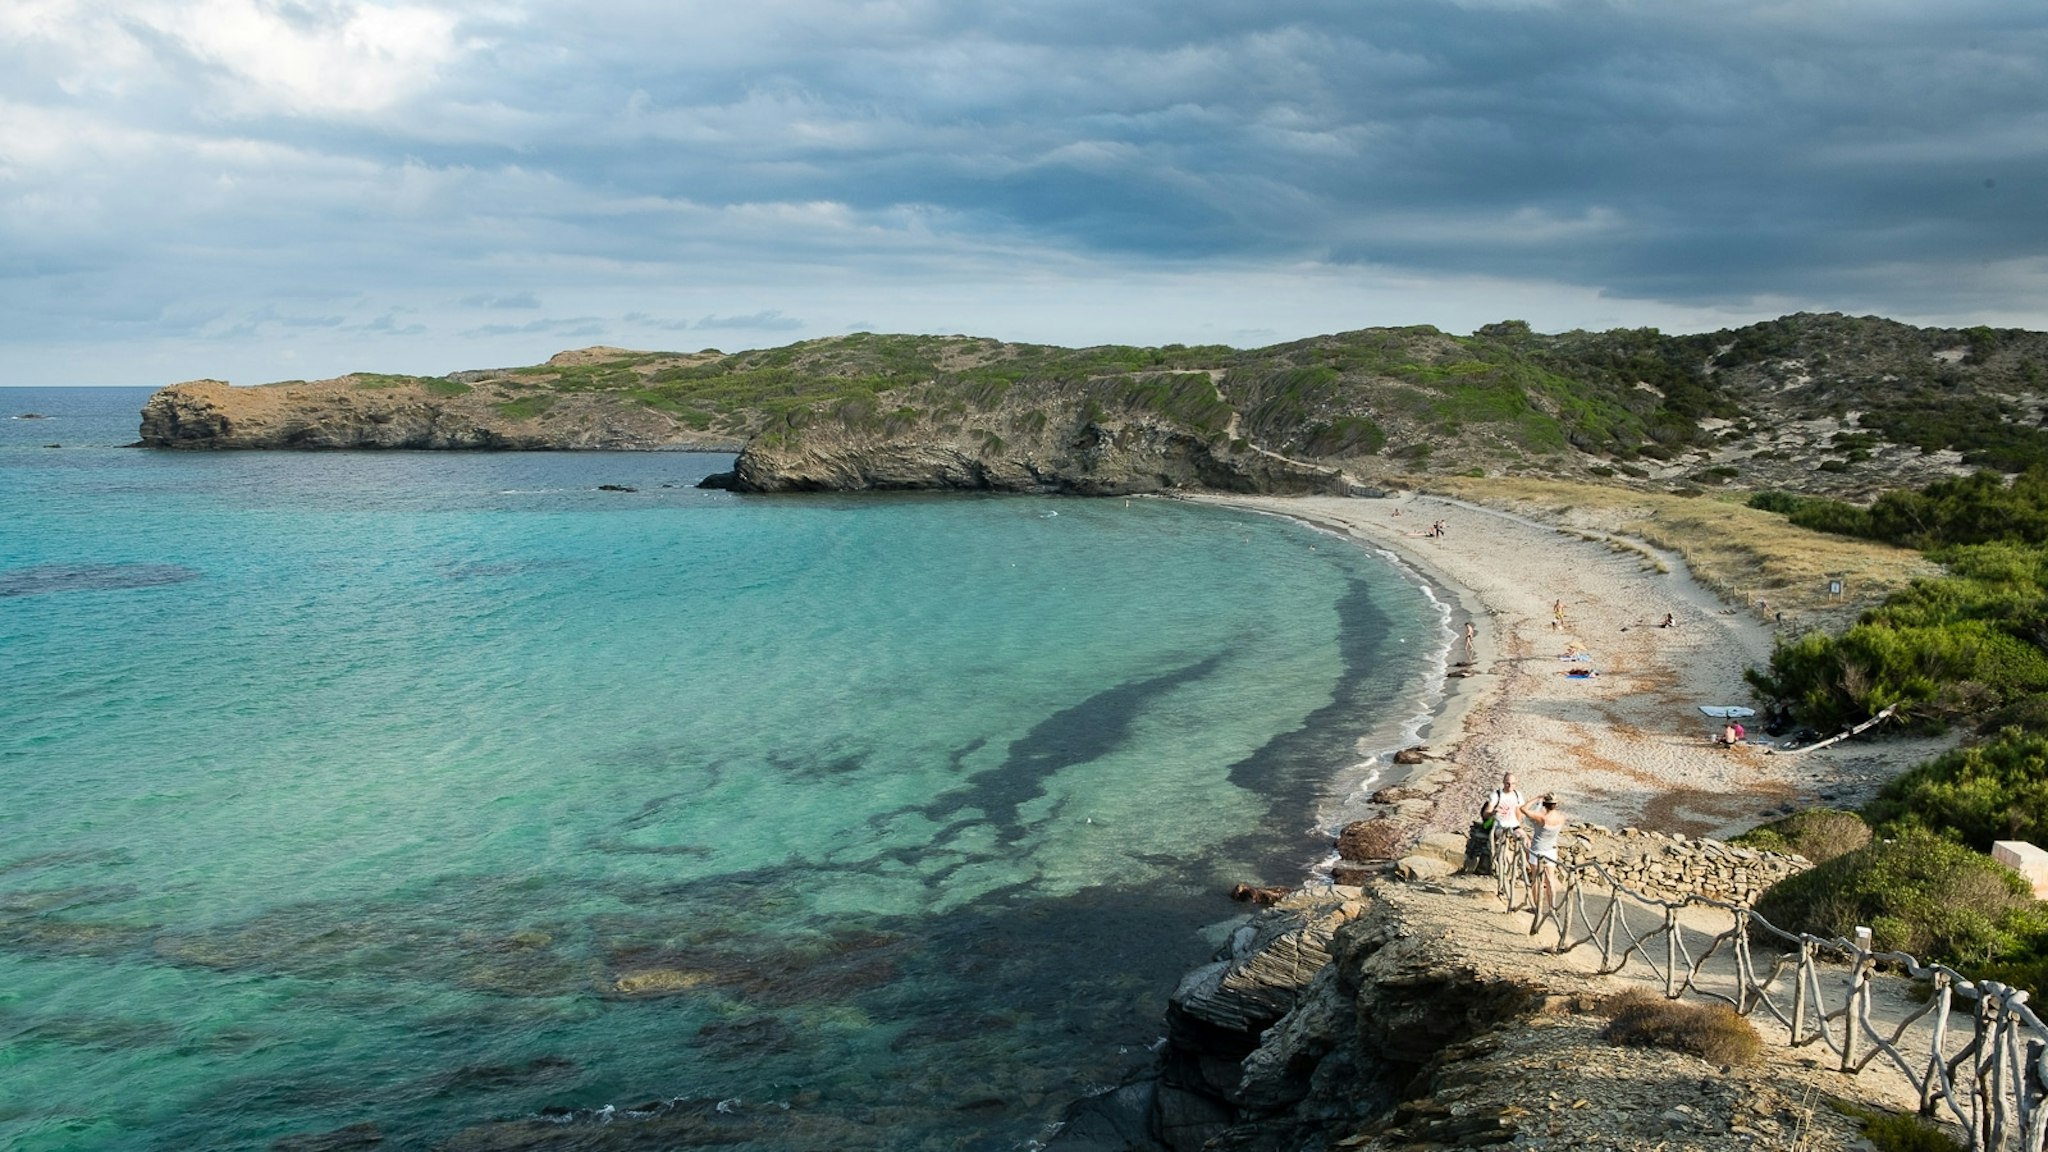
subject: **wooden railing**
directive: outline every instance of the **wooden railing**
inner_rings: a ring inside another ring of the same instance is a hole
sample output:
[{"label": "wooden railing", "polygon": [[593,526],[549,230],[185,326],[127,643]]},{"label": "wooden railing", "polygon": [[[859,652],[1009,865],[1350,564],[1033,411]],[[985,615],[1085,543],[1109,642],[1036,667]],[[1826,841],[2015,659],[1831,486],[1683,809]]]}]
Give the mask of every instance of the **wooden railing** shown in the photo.
[{"label": "wooden railing", "polygon": [[[1648,969],[1670,999],[1690,995],[1725,1002],[1745,1017],[1765,1012],[1785,1028],[1784,1042],[1796,1048],[1819,1043],[1837,1056],[1840,1070],[1853,1075],[1881,1058],[1913,1084],[1924,1116],[1951,1120],[1962,1129],[1972,1152],[2041,1151],[2048,1140],[2048,1029],[2028,1005],[2028,992],[1989,980],[1973,981],[1947,966],[1923,963],[1907,953],[1873,951],[1869,929],[1858,928],[1854,939],[1786,932],[1743,905],[1697,896],[1674,902],[1644,895],[1616,880],[1598,860],[1557,865],[1552,899],[1532,898],[1532,887],[1539,885],[1519,836],[1494,832],[1493,844],[1495,888],[1511,911],[1529,907],[1531,936],[1553,928],[1557,937],[1544,948],[1560,954],[1591,946],[1599,953],[1598,973],[1617,974],[1634,964]],[[1871,975],[1882,966],[1929,985],[1933,991],[1918,1007],[1885,1008],[1877,1005]],[[1715,934],[1697,923],[1724,919],[1728,927]],[[1967,1013],[1969,1028],[1955,1027],[1951,1016]]]}]

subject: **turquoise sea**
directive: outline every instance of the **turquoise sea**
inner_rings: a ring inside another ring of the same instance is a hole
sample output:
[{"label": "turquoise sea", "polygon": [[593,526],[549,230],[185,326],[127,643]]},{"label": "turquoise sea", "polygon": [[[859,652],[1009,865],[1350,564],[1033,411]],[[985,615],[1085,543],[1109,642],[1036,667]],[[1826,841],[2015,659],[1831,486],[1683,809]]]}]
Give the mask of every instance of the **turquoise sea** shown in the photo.
[{"label": "turquoise sea", "polygon": [[692,487],[731,458],[696,454],[194,454],[127,449],[146,389],[0,389],[0,1143],[8,1149],[262,1149],[293,1136],[373,1123],[386,1149],[532,1146],[533,1117],[593,1148],[662,1113],[662,1147],[1010,1150],[1044,1139],[1068,1102],[1146,1065],[1172,984],[1243,910],[1224,896],[1235,881],[1290,882],[1316,861],[1360,776],[1421,714],[1449,640],[1427,590],[1374,554],[1286,521],[1171,501],[948,497],[748,497]]}]

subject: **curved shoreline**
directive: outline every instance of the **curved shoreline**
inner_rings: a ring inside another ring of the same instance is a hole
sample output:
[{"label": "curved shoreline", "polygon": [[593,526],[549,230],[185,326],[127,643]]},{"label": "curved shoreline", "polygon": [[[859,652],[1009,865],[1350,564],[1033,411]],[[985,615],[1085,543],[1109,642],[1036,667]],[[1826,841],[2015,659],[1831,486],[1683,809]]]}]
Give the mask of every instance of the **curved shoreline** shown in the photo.
[{"label": "curved shoreline", "polygon": [[[1453,603],[1453,636],[1467,619],[1478,625],[1471,676],[1445,678],[1442,695],[1419,731],[1436,759],[1380,781],[1407,792],[1390,810],[1418,831],[1462,831],[1501,772],[1516,772],[1525,793],[1557,790],[1573,820],[1724,837],[1789,809],[1816,805],[1853,806],[1906,767],[1939,751],[1939,738],[1848,744],[1808,758],[1767,756],[1765,746],[1720,749],[1697,704],[1750,702],[1742,669],[1768,661],[1773,636],[1767,627],[1722,602],[1690,576],[1680,559],[1636,541],[1566,529],[1443,497],[1406,493],[1392,498],[1197,496],[1201,502],[1286,516],[1390,554]],[[1449,523],[1441,540],[1421,533],[1437,518]],[[1598,670],[1598,679],[1580,680],[1562,674],[1577,667]],[[1584,664],[1559,659],[1575,647],[1591,657]],[[1566,604],[1562,628],[1552,618],[1557,601]],[[1676,618],[1675,628],[1657,627],[1666,611]]]}]

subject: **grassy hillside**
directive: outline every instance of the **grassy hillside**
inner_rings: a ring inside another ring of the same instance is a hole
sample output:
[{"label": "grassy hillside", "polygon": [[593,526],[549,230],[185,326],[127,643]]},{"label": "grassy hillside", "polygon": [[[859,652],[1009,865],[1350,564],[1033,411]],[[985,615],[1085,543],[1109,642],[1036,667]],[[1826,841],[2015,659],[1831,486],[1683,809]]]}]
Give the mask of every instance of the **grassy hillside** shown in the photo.
[{"label": "grassy hillside", "polygon": [[2013,471],[2048,460],[2047,335],[2016,330],[1916,328],[1877,318],[1801,314],[1733,330],[1677,337],[1648,329],[1543,334],[1510,320],[1461,337],[1425,327],[1361,329],[1245,351],[1218,345],[1066,348],[961,336],[849,335],[745,352],[660,353],[597,348],[563,354],[540,366],[462,373],[431,380],[365,374],[344,378],[363,390],[415,385],[432,395],[483,403],[508,420],[540,420],[568,397],[651,410],[693,431],[741,441],[764,433],[777,443],[848,432],[914,442],[926,434],[983,435],[994,444],[1049,419],[1056,429],[1110,415],[1158,420],[1210,441],[1344,468],[1356,475],[1507,475],[1605,481],[1648,491],[1775,488],[1858,500],[1984,466]]}]

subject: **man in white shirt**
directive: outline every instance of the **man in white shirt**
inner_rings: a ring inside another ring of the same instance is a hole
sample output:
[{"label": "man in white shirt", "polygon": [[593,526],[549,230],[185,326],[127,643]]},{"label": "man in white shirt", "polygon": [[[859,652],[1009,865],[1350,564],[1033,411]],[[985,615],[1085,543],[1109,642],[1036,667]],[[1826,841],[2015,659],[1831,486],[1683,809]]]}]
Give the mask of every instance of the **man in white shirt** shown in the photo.
[{"label": "man in white shirt", "polygon": [[1516,777],[1511,771],[1503,775],[1500,787],[1491,793],[1482,808],[1482,818],[1491,818],[1495,825],[1518,836],[1522,834],[1522,809],[1525,801],[1518,789]]}]

